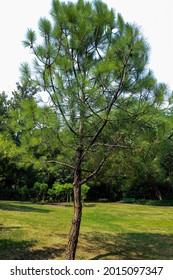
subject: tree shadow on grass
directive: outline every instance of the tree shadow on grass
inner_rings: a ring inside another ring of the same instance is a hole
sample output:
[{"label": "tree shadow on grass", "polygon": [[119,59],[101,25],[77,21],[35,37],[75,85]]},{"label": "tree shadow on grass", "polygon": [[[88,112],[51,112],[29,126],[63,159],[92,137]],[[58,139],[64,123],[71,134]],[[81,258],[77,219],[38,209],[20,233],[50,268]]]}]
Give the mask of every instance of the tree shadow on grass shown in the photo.
[{"label": "tree shadow on grass", "polygon": [[2,239],[4,240],[0,240],[0,260],[45,260],[57,258],[63,258],[61,257],[65,251],[65,245],[61,245],[59,246],[55,245],[51,247],[43,247],[40,249],[34,249],[33,246],[35,246],[37,242],[36,240],[26,241],[16,241],[9,239]]},{"label": "tree shadow on grass", "polygon": [[155,260],[156,259],[163,259],[168,260],[166,259],[173,260],[173,234],[164,235],[160,234],[144,233],[130,233],[114,235],[113,234],[96,232],[93,234],[85,235],[81,236],[90,244],[84,251],[89,251],[91,247],[95,256],[90,259],[96,260],[107,259],[135,260],[146,259],[146,260],[151,259]]},{"label": "tree shadow on grass", "polygon": [[32,212],[47,213],[51,212],[51,210],[45,209],[37,208],[33,205],[34,206],[28,206],[27,204],[23,205],[22,204],[18,205],[20,204],[7,203],[3,204],[5,203],[0,203],[0,210],[12,211],[27,212]]},{"label": "tree shadow on grass", "polygon": [[0,226],[0,231],[7,231],[15,229],[19,229],[21,227],[19,226],[7,226],[7,227],[2,225],[1,223]]},{"label": "tree shadow on grass", "polygon": [[28,249],[29,248],[33,247],[36,243],[37,242],[33,240],[31,241],[16,241],[9,239],[4,239],[0,240],[0,259],[3,260],[7,260],[18,259],[17,257],[20,255],[25,253]]},{"label": "tree shadow on grass", "polygon": [[40,249],[33,250],[31,253],[31,251],[27,253],[25,259],[32,260],[42,260],[57,259],[62,259],[64,258],[64,254],[66,250],[66,245],[55,245],[51,247],[46,247],[46,246]]}]

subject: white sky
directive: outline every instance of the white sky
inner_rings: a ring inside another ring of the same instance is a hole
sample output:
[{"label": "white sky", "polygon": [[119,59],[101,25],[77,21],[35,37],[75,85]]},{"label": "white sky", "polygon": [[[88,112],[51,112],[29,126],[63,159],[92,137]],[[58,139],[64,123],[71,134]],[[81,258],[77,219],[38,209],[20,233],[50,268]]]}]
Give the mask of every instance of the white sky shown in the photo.
[{"label": "white sky", "polygon": [[[172,15],[173,1],[171,0],[104,0],[109,6],[115,8],[116,11],[121,13],[125,21],[137,23],[141,28],[143,34],[147,39],[151,47],[150,62],[150,68],[154,71],[155,75],[159,82],[166,82],[172,91],[173,89],[173,33],[172,29],[173,25],[173,17]],[[25,38],[26,30],[31,27],[36,30],[38,21],[41,16],[48,16],[52,0],[0,0],[0,36],[1,40],[0,47],[0,92],[5,91],[9,93],[14,89],[20,75],[19,70],[20,64],[24,61],[31,61],[32,57],[29,53],[29,49],[25,49],[22,44],[22,42]]]}]

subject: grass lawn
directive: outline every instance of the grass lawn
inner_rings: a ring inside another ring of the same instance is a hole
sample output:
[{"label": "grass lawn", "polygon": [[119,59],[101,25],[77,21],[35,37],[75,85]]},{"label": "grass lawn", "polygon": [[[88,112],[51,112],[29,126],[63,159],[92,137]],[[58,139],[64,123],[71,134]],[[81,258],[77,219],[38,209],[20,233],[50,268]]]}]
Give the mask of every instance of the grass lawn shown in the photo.
[{"label": "grass lawn", "polygon": [[[173,207],[165,207],[115,203],[87,203],[83,209],[83,216],[76,259],[125,259],[173,259]],[[0,258],[5,260],[12,259],[38,260],[43,259],[64,259],[66,246],[73,213],[73,209],[72,205],[39,205],[28,203],[0,201]]]}]

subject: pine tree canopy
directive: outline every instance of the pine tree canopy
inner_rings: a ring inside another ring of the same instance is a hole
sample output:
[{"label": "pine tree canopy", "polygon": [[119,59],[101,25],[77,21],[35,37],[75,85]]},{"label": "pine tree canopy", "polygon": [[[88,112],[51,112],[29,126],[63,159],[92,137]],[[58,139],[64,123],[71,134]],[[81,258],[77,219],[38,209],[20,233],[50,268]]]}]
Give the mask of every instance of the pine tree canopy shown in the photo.
[{"label": "pine tree canopy", "polygon": [[[88,123],[94,117],[99,119],[100,115],[105,114],[104,118],[106,118],[110,108],[108,107],[115,105],[117,100],[120,95],[126,98],[134,97],[142,101],[149,100],[155,102],[162,103],[163,101],[166,89],[164,85],[158,85],[153,73],[148,69],[149,55],[149,46],[140,31],[137,25],[126,23],[120,14],[117,14],[113,9],[109,9],[106,4],[99,0],[91,2],[80,0],[76,3],[70,2],[61,2],[57,0],[53,0],[50,15],[50,20],[44,17],[39,20],[38,27],[39,31],[38,34],[34,31],[30,29],[27,30],[24,46],[32,49],[34,56],[33,72],[34,80],[41,89],[47,91],[51,97],[53,104],[59,111],[63,117],[63,119],[73,133],[77,135],[77,129],[75,125],[79,122],[79,116],[82,112],[88,119]],[[22,72],[26,79],[32,78],[29,70],[24,63],[21,68],[23,68]],[[69,118],[72,123],[68,122]]]},{"label": "pine tree canopy", "polygon": [[[150,47],[137,25],[125,22],[122,16],[99,0],[93,1],[87,1],[79,0],[75,3],[71,2],[61,2],[58,0],[53,0],[49,18],[41,17],[38,23],[38,32],[28,29],[26,35],[24,46],[30,48],[34,56],[32,67],[25,63],[21,65],[22,82],[25,84],[31,84],[42,92],[47,91],[51,100],[51,104],[57,112],[61,123],[60,127],[65,127],[69,130],[70,144],[69,148],[76,152],[76,147],[81,147],[85,152],[85,158],[97,140],[103,144],[108,143],[117,143],[117,141],[123,141],[117,123],[121,123],[119,116],[125,112],[132,122],[138,119],[137,125],[145,120],[146,124],[153,114],[153,105],[156,113],[158,107],[162,105],[168,93],[167,85],[157,83],[153,73],[148,67]],[[106,132],[105,128],[107,124],[109,129],[113,129],[112,136],[109,140],[105,135]],[[62,138],[66,146],[69,139]],[[118,114],[113,112],[117,110]],[[147,113],[147,117],[143,116]]]}]

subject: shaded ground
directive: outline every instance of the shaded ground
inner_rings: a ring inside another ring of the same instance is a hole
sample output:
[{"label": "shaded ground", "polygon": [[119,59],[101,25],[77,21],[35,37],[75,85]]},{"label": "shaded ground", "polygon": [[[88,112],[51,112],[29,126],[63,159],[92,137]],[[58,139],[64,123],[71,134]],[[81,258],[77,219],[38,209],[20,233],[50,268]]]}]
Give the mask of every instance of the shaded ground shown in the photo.
[{"label": "shaded ground", "polygon": [[37,206],[32,207],[27,205],[28,204],[22,204],[22,203],[19,205],[14,203],[2,204],[1,202],[0,206],[0,210],[11,211],[28,212],[35,212],[48,213],[52,210],[44,209],[44,205],[41,210],[41,208],[39,208],[35,207]]},{"label": "shaded ground", "polygon": [[[117,259],[126,260],[130,259],[132,260],[139,259],[137,260],[144,259],[173,259],[173,235],[150,234],[146,233],[132,233],[120,234],[116,235],[105,233],[106,234],[100,233],[95,233],[84,237],[88,240],[90,245],[93,249],[95,253],[91,259],[95,260],[108,259]],[[94,250],[95,247],[98,250]],[[84,249],[87,250],[87,248]]]},{"label": "shaded ground", "polygon": [[[62,254],[65,250],[65,246],[62,245],[58,246],[54,245],[54,247],[48,247],[44,246],[40,249],[32,249],[33,246],[37,243],[35,240],[31,241],[22,241],[16,242],[9,239],[3,239],[5,240],[0,240],[0,259],[17,260],[42,260],[53,259],[57,257],[58,255],[60,258]],[[5,253],[5,251],[8,251],[8,254]],[[1,252],[4,251],[4,253]]]},{"label": "shaded ground", "polygon": [[[79,259],[90,259],[94,260],[115,259],[125,260],[130,259],[166,259],[170,260],[173,259],[173,230],[172,207],[156,207],[136,205],[102,204],[88,204],[84,207],[82,224],[76,258]],[[58,206],[48,206],[9,202],[0,202],[0,259],[9,260],[34,260],[65,259],[65,252],[71,221],[73,211],[73,207],[64,205]]]},{"label": "shaded ground", "polygon": [[[120,260],[151,259],[155,260],[159,259],[163,259],[173,260],[173,235],[147,234],[143,233],[137,234],[132,233],[115,236],[116,235],[108,234],[95,233],[88,235],[82,236],[82,239],[80,240],[78,254],[77,258],[84,259],[86,255],[91,255],[89,259],[96,260],[109,260],[114,259]],[[1,259],[28,260],[36,260],[59,259],[64,259],[66,245],[60,244],[55,244],[50,247],[43,246],[41,249],[33,249],[34,245],[36,245],[37,241],[23,241],[15,242],[9,239],[0,240],[0,252]],[[87,241],[88,245],[82,245],[82,240]],[[8,258],[5,253],[6,252],[2,253],[3,250],[8,251]],[[166,251],[165,248],[165,244],[168,244]]]}]

